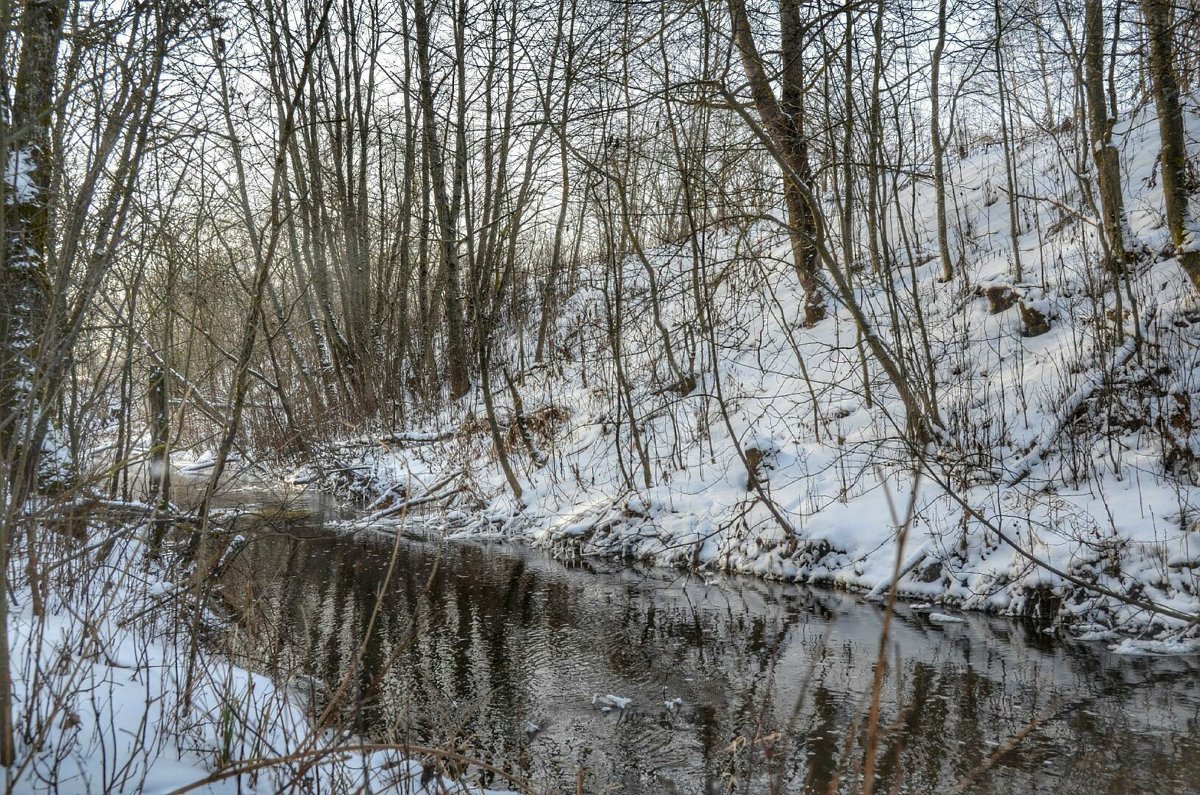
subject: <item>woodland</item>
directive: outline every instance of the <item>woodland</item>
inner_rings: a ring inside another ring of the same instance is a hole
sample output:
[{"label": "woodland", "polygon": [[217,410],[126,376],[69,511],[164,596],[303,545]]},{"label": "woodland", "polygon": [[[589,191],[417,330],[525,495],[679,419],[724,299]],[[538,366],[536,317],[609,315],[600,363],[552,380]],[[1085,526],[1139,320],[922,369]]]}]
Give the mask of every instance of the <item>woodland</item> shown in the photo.
[{"label": "woodland", "polygon": [[[233,668],[203,639],[226,563],[242,544],[225,491],[242,479],[319,490],[354,508],[331,531],[398,537],[415,523],[440,538],[517,541],[565,558],[604,558],[690,572],[733,573],[846,589],[893,604],[904,600],[1024,617],[1131,654],[1200,652],[1200,15],[1196,0],[778,0],[253,0],[15,0],[0,4],[0,140],[4,169],[0,240],[0,764],[15,791],[80,791],[62,771],[73,764],[96,791],[240,786],[253,773],[261,792],[298,787],[304,776],[347,792],[390,750],[361,741],[362,764],[329,771],[331,706],[316,720],[262,673]],[[154,672],[81,708],[115,665]],[[858,791],[876,787],[875,730],[855,751]],[[868,722],[879,726],[888,629],[884,623]],[[261,743],[240,756],[229,749],[234,724]],[[263,698],[229,718],[230,687]],[[124,731],[143,739],[100,756],[95,749]],[[402,756],[449,759],[462,750],[411,747]],[[466,768],[443,764],[444,787]]]}]

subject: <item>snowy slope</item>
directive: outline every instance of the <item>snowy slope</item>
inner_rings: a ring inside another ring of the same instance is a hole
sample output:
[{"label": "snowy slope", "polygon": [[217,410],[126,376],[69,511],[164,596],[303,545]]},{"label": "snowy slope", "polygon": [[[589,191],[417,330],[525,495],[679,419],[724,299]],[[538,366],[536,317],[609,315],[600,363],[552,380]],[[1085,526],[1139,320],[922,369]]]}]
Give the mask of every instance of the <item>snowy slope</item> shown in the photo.
[{"label": "snowy slope", "polygon": [[[519,387],[536,456],[517,433],[505,383],[493,385],[523,495],[516,500],[501,474],[477,394],[457,412],[379,445],[346,445],[338,452],[372,466],[371,494],[397,484],[412,497],[452,477],[458,507],[483,508],[487,522],[452,513],[446,529],[479,534],[502,532],[566,554],[631,556],[664,565],[707,567],[877,591],[887,588],[898,558],[904,563],[901,594],[969,607],[1058,618],[1084,628],[1179,630],[1184,622],[1088,592],[1020,555],[1014,544],[1075,578],[1185,614],[1200,614],[1200,436],[1200,315],[1189,285],[1169,251],[1156,170],[1156,121],[1145,110],[1118,125],[1128,217],[1141,256],[1118,291],[1102,267],[1099,234],[1072,170],[1061,161],[1069,138],[1027,140],[1018,151],[1021,282],[1015,280],[1002,154],[985,146],[950,165],[952,249],[962,274],[948,284],[938,282],[932,187],[926,179],[899,183],[886,229],[891,261],[886,274],[872,273],[866,260],[851,263],[858,302],[911,377],[934,393],[946,436],[928,450],[927,473],[917,479],[900,399],[868,355],[845,306],[814,328],[802,327],[803,300],[778,223],[711,230],[696,242],[650,251],[650,268],[634,256],[620,264],[619,280],[597,263],[556,318],[554,367],[524,368]],[[625,401],[606,328],[618,327],[629,402]],[[1023,307],[1048,318],[1049,332],[1029,337]],[[513,366],[533,342],[515,335],[505,343]],[[986,288],[1017,303],[995,313]],[[1192,140],[1200,140],[1200,116],[1188,114]],[[753,488],[744,458],[751,463],[761,490]],[[899,527],[911,525],[902,551]]]}]

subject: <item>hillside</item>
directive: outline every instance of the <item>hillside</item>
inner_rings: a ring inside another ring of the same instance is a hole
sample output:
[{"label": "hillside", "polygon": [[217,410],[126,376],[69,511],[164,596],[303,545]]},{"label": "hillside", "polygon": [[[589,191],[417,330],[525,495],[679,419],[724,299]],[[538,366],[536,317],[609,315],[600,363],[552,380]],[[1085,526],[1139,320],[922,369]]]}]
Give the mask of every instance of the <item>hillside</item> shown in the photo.
[{"label": "hillside", "polygon": [[[479,388],[430,427],[346,441],[330,450],[331,460],[371,468],[352,484],[386,516],[396,494],[460,509],[484,505],[483,519],[452,510],[443,529],[457,535],[518,537],[565,555],[605,555],[881,592],[901,557],[903,597],[1052,619],[1093,636],[1146,629],[1175,637],[1186,622],[1169,614],[1199,612],[1200,533],[1197,529],[1200,330],[1191,287],[1170,252],[1158,183],[1154,115],[1145,109],[1116,125],[1127,211],[1139,258],[1119,282],[1101,268],[1099,234],[1062,153],[1071,132],[1024,141],[1018,149],[1021,282],[1015,281],[1001,151],[982,143],[948,167],[958,276],[947,284],[938,280],[931,183],[921,175],[898,181],[885,233],[891,264],[879,274],[866,262],[851,263],[855,295],[872,326],[917,383],[932,384],[943,431],[917,464],[897,392],[866,350],[847,305],[810,329],[803,326],[802,295],[778,221],[710,228],[694,241],[591,267],[554,323],[555,364],[514,374],[521,418],[503,378],[491,384],[506,448],[523,495],[516,499],[499,465]],[[496,343],[509,361],[526,361],[535,341],[527,328]],[[1195,105],[1187,116],[1193,143],[1200,137]],[[1099,595],[1079,585],[1092,582],[1112,592]],[[610,327],[620,328],[616,359]]]}]

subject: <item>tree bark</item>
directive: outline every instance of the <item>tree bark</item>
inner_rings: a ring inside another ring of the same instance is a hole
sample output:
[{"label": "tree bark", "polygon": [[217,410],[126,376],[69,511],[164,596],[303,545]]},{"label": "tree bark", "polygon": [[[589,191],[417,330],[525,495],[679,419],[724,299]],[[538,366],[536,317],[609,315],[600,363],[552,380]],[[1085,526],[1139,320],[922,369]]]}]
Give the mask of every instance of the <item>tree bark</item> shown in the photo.
[{"label": "tree bark", "polygon": [[457,243],[456,216],[447,188],[441,147],[436,122],[430,58],[429,22],[424,0],[416,0],[414,12],[421,104],[424,128],[426,156],[433,189],[433,198],[440,240],[440,253],[445,274],[445,303],[447,338],[447,357],[451,399],[458,399],[470,390],[466,339],[460,290],[462,281]]},{"label": "tree bark", "polygon": [[803,103],[803,29],[800,25],[799,0],[782,0],[780,7],[781,47],[783,59],[780,98],[776,99],[766,75],[765,66],[754,40],[744,0],[728,0],[734,40],[747,75],[754,104],[766,130],[789,164],[784,175],[784,189],[795,268],[805,295],[805,321],[810,326],[825,318],[826,310],[817,275],[819,264],[815,243],[815,216],[804,195],[812,180],[807,141],[804,132]]},{"label": "tree bark", "polygon": [[1101,202],[1102,225],[1107,253],[1107,267],[1115,273],[1122,273],[1129,261],[1120,175],[1119,155],[1112,142],[1112,133],[1115,120],[1110,113],[1104,85],[1104,25],[1102,0],[1085,0],[1085,43],[1084,64],[1089,134]]},{"label": "tree bark", "polygon": [[949,237],[946,217],[945,156],[940,117],[940,92],[941,64],[947,36],[947,0],[938,0],[937,40],[931,57],[931,88],[930,92],[931,112],[930,122],[935,196],[936,228],[939,258],[941,266],[941,281],[946,282],[953,278],[954,272],[949,249]]},{"label": "tree bark", "polygon": [[158,510],[151,535],[149,555],[156,558],[160,553],[162,543],[169,525],[169,519],[163,515],[170,502],[171,478],[169,456],[170,420],[167,373],[166,367],[154,363],[150,371],[148,382],[148,399],[150,406],[150,443],[148,469],[148,502]]},{"label": "tree bark", "polygon": [[7,625],[8,612],[8,560],[11,541],[27,495],[33,490],[45,428],[39,407],[44,378],[39,371],[39,349],[46,349],[46,315],[51,301],[47,263],[52,197],[50,193],[53,169],[50,134],[58,54],[66,6],[66,0],[27,0],[20,17],[21,43],[10,118],[12,125],[0,132],[0,154],[3,158],[3,262],[0,266],[0,424],[0,453],[3,457],[6,514],[0,522],[0,765],[10,767],[15,761],[12,715],[12,697]]},{"label": "tree bark", "polygon": [[1149,42],[1149,73],[1159,119],[1162,184],[1166,208],[1167,221],[1180,265],[1191,280],[1196,291],[1200,293],[1200,245],[1194,220],[1189,213],[1186,169],[1187,163],[1179,86],[1174,67],[1174,46],[1170,20],[1170,3],[1165,0],[1141,0]]}]

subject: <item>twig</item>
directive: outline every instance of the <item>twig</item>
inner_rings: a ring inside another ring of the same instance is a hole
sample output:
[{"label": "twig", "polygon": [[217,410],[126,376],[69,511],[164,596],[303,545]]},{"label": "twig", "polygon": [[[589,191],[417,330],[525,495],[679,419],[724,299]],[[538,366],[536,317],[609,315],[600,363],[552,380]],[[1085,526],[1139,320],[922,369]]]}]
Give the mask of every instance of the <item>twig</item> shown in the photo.
[{"label": "twig", "polygon": [[978,765],[963,776],[946,795],[957,795],[963,792],[988,770],[995,766],[997,762],[1010,752],[1043,723],[1060,712],[1061,708],[1049,709],[1031,719],[1027,724]]},{"label": "twig", "polygon": [[[897,597],[903,550],[914,515],[919,491],[921,471],[924,467],[924,457],[920,455],[913,469],[914,474],[910,498],[903,520],[897,522],[899,526],[895,564],[880,635],[879,650],[875,666],[870,708],[868,715],[868,733],[863,765],[863,795],[872,795],[875,784],[875,769],[879,738],[879,718],[890,626]],[[885,495],[891,508],[891,495],[885,488]],[[894,521],[900,519],[892,507]]]},{"label": "twig", "polygon": [[1114,352],[1106,368],[1093,371],[1063,403],[1056,415],[1054,422],[1043,430],[1034,446],[1013,468],[1003,480],[1005,486],[1015,486],[1031,474],[1034,466],[1041,460],[1067,423],[1074,417],[1092,395],[1104,382],[1105,373],[1110,372],[1125,364],[1136,351],[1138,339],[1146,335],[1149,323],[1155,313],[1156,305],[1152,302],[1146,309],[1141,322],[1141,333],[1131,337]]},{"label": "twig", "polygon": [[1090,583],[1066,572],[1043,560],[1024,548],[1010,537],[996,524],[987,518],[954,489],[950,483],[930,467],[926,470],[951,498],[957,502],[964,510],[1020,555],[1035,565],[1077,586],[1109,597],[1127,605],[1186,622],[1190,626],[1200,623],[1200,615],[1185,613],[1160,604],[1127,596],[1094,582]]},{"label": "twig", "polygon": [[193,782],[169,791],[166,795],[181,795],[233,777],[272,767],[303,761],[310,765],[324,757],[337,754],[370,753],[385,751],[396,751],[411,755],[427,755],[447,759],[478,768],[505,778],[522,792],[533,792],[532,785],[512,773],[480,760],[447,749],[403,743],[364,743],[326,748],[317,748],[300,751],[285,756],[247,761],[232,765]]}]

